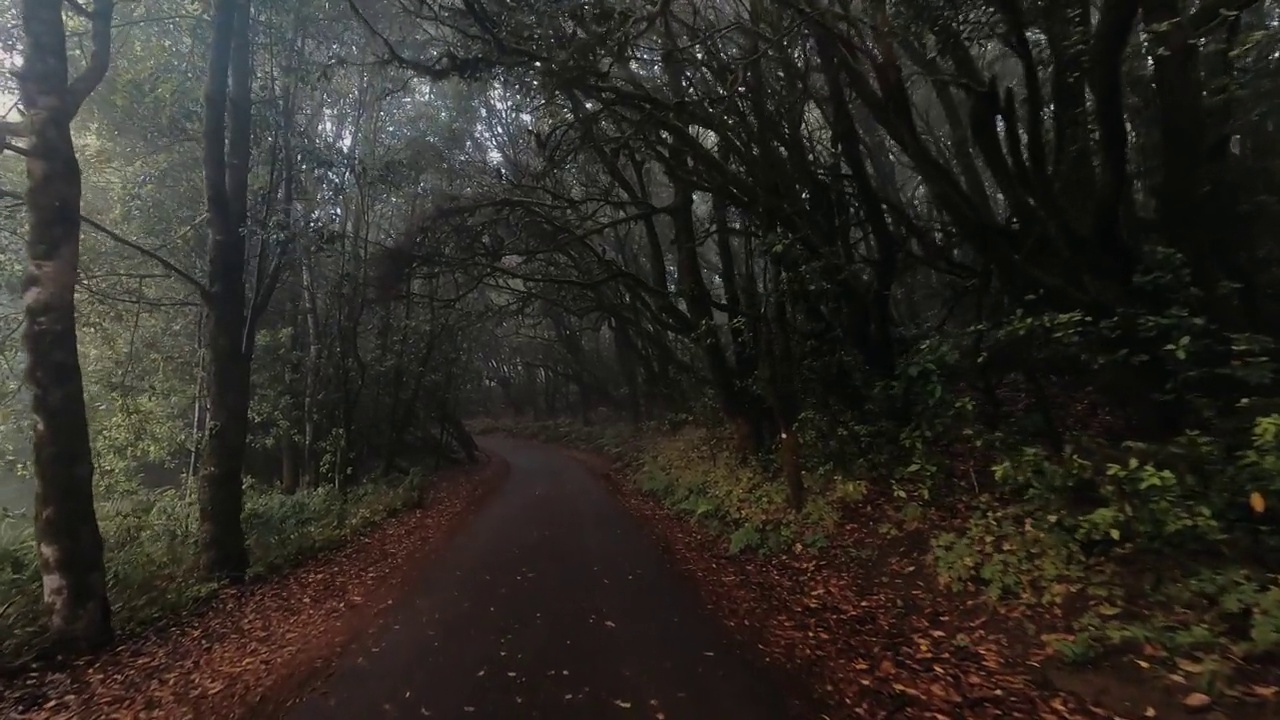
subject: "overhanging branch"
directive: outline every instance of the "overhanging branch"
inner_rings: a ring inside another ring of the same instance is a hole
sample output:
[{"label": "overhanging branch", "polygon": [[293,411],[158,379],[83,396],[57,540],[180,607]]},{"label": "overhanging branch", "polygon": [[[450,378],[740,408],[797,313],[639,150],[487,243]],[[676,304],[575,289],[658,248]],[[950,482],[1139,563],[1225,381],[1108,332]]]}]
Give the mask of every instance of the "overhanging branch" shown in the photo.
[{"label": "overhanging branch", "polygon": [[[82,222],[114,242],[132,250],[156,263],[192,288],[202,300],[207,300],[211,297],[209,291],[201,282],[171,261],[152,250],[127,239],[117,232],[93,219],[81,214],[80,218]],[[10,199],[25,203],[25,199],[21,194],[0,186],[0,198]]]},{"label": "overhanging branch", "polygon": [[498,63],[491,59],[477,56],[463,58],[452,52],[444,52],[430,63],[407,57],[398,51],[388,37],[378,30],[358,6],[355,0],[347,0],[348,6],[362,26],[382,45],[390,63],[412,72],[418,76],[433,80],[442,80],[456,77],[463,79],[473,78],[486,71],[496,68]]}]

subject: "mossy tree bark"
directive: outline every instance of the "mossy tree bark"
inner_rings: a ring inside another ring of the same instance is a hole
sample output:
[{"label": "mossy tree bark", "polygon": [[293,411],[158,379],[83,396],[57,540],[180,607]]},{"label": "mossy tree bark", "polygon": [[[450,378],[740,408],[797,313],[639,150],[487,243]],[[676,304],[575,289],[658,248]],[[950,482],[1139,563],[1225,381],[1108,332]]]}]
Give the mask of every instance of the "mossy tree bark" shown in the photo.
[{"label": "mossy tree bark", "polygon": [[81,74],[70,81],[62,2],[25,0],[20,7],[25,38],[24,61],[19,75],[20,99],[27,116],[15,134],[25,136],[28,231],[26,246],[28,265],[22,286],[25,315],[23,342],[27,355],[26,379],[31,392],[34,423],[32,464],[36,478],[35,531],[44,594],[54,649],[80,652],[103,646],[112,640],[111,611],[107,595],[103,540],[95,514],[93,490],[94,470],[77,342],[75,299],[81,225],[81,174],[70,126],[83,102],[100,83],[109,65],[111,17],[114,9],[111,0],[97,0],[90,9],[75,7],[91,21],[93,46],[89,63]]}]

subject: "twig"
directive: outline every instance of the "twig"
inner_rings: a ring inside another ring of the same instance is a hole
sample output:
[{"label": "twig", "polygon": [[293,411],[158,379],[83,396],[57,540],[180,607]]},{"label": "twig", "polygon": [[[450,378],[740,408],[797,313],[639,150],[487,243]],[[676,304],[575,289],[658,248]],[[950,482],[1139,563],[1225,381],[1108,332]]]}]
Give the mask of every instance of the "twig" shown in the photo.
[{"label": "twig", "polygon": [[211,296],[209,290],[197,279],[167,259],[151,250],[128,240],[116,232],[96,221],[81,214],[82,221],[115,242],[131,249],[159,264],[174,275],[188,284],[204,300],[208,300]]},{"label": "twig", "polygon": [[64,0],[72,9],[74,13],[83,18],[90,19],[93,17],[89,9],[77,0]]}]

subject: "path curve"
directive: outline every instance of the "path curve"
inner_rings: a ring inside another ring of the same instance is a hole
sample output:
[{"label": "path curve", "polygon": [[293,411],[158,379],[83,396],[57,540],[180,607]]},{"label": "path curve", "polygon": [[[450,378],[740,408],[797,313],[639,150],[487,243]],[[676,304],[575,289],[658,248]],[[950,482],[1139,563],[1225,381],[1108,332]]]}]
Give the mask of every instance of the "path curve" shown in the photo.
[{"label": "path curve", "polygon": [[693,587],[671,569],[655,542],[586,468],[552,448],[518,440],[485,439],[482,446],[510,460],[511,477],[431,564],[368,641],[346,652],[332,676],[289,711],[290,720],[417,718],[472,720],[660,718],[667,720],[777,720],[788,716],[784,694],[768,675],[741,656],[715,619],[704,614]]}]

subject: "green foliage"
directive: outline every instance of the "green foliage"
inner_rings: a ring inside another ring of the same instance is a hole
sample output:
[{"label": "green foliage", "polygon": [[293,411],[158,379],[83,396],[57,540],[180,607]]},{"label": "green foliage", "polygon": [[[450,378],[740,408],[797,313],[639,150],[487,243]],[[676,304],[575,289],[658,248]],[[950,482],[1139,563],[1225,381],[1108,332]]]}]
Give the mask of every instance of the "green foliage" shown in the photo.
[{"label": "green foliage", "polygon": [[837,524],[837,502],[860,498],[863,490],[858,484],[846,481],[830,482],[826,493],[810,492],[804,507],[798,514],[791,509],[785,485],[775,473],[758,465],[737,460],[727,439],[705,431],[691,429],[674,436],[660,436],[646,444],[642,452],[644,462],[634,478],[641,489],[728,539],[731,552],[776,552],[796,545],[817,546],[824,544]]},{"label": "green foliage", "polygon": [[1263,532],[1266,520],[1250,506],[1251,496],[1275,497],[1280,490],[1280,444],[1277,440],[1280,417],[1268,415],[1255,418],[1248,445],[1234,450],[1223,440],[1212,440],[1198,433],[1189,433],[1162,445],[1126,443],[1123,463],[1085,459],[1086,450],[1073,451],[1059,458],[1039,448],[1026,448],[1016,457],[1004,460],[994,466],[994,475],[1006,496],[1026,498],[1081,544],[1112,541],[1119,549],[1165,555],[1183,550],[1218,550],[1230,553],[1241,544],[1263,543],[1263,550],[1279,548],[1275,534]]},{"label": "green foliage", "polygon": [[[106,546],[109,591],[117,630],[127,634],[145,631],[156,623],[192,610],[212,597],[217,588],[201,578],[197,554],[197,511],[192,490],[183,488],[116,494],[99,504],[99,518]],[[422,478],[415,476],[382,483],[365,483],[344,494],[329,486],[288,496],[270,489],[251,487],[246,499],[244,526],[249,539],[254,573],[264,575],[282,572],[341,544],[418,501]],[[39,573],[30,518],[11,514],[0,517],[0,608],[7,608],[0,616],[8,632],[0,636],[0,665],[19,661],[40,646],[44,634]]]},{"label": "green foliage", "polygon": [[1069,539],[1051,519],[1039,520],[1023,511],[982,512],[975,516],[964,533],[941,533],[934,540],[934,557],[940,577],[944,583],[955,585],[974,583],[983,588],[992,599],[1010,599],[1039,604],[1056,604],[1073,592],[1084,586],[1089,568],[1083,557],[1072,549]]},{"label": "green foliage", "polygon": [[1053,640],[1050,644],[1059,658],[1070,665],[1084,665],[1095,659],[1101,653],[1102,647],[1092,633],[1078,633],[1067,638]]},{"label": "green foliage", "polygon": [[609,454],[621,455],[628,454],[634,441],[651,433],[647,428],[634,429],[612,423],[587,426],[575,421],[563,419],[540,421],[527,421],[483,419],[467,423],[472,436],[495,435],[505,435],[530,439]]},{"label": "green foliage", "polygon": [[270,491],[252,492],[247,501],[244,521],[250,540],[250,550],[255,572],[273,573],[297,564],[319,553],[340,546],[354,534],[371,527],[417,501],[419,479],[408,479],[389,484],[362,484],[343,494],[331,485],[291,495]]}]

